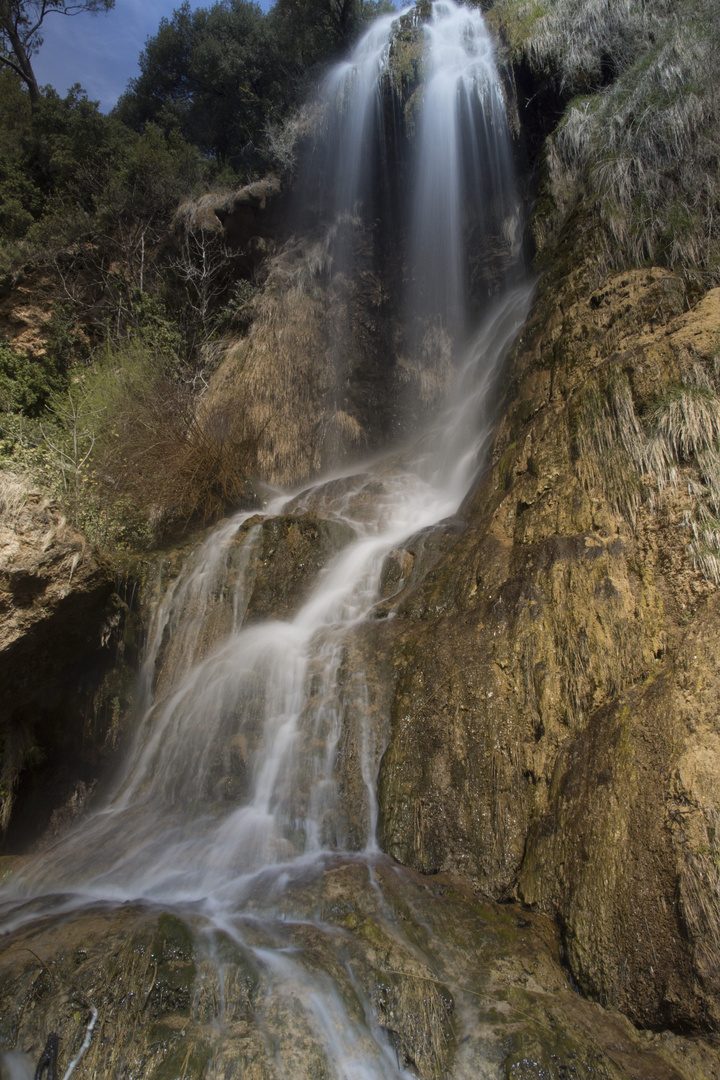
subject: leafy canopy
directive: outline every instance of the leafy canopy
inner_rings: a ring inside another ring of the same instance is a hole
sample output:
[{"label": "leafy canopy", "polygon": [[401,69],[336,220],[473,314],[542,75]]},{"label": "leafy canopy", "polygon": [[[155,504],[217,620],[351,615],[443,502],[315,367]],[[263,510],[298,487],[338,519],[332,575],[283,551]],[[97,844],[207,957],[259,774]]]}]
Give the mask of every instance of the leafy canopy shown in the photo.
[{"label": "leafy canopy", "polygon": [[223,161],[247,175],[259,164],[259,150],[266,122],[286,105],[288,88],[279,43],[271,23],[252,0],[232,0],[192,11],[187,2],[174,12],[171,19],[163,19],[155,37],[149,39],[140,60],[141,73],[118,103],[117,116],[136,130],[142,130],[147,122],[155,123],[165,132],[176,130],[207,155]]}]

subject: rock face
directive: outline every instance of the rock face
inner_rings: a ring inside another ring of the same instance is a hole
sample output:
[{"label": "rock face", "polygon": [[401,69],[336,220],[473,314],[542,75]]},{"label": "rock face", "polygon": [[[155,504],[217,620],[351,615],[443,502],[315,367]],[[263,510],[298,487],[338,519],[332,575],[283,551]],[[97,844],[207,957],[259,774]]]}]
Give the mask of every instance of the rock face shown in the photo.
[{"label": "rock face", "polygon": [[[297,1076],[315,1075],[318,1051],[300,1007],[310,980],[331,974],[352,1016],[371,1015],[387,1031],[399,1060],[428,1079],[450,1068],[458,1075],[518,1078],[562,1076],[683,1080],[720,1075],[716,1049],[697,1036],[716,1029],[720,1018],[718,868],[720,596],[690,548],[705,467],[688,450],[668,482],[629,444],[594,443],[593,405],[619,443],[630,430],[644,447],[657,401],[712,368],[720,334],[720,289],[690,306],[679,278],[657,268],[614,275],[599,288],[580,272],[539,290],[533,313],[510,359],[491,464],[457,515],[388,555],[376,617],[349,638],[347,667],[367,672],[369,696],[385,746],[379,776],[380,838],[386,853],[412,870],[403,876],[382,860],[382,902],[360,863],[335,863],[277,894],[277,920],[208,952],[207,928],[141,910],[77,914],[59,932],[52,919],[15,934],[2,971],[2,995],[26,1003],[0,1036],[36,1056],[53,1025],[73,1042],[71,984],[101,1007],[108,1021],[87,1062],[98,1071],[115,1071],[114,1047],[126,1047],[142,1076],[218,1076],[239,1066],[258,1078],[269,1076],[267,1031],[295,1058]],[[314,507],[302,493],[280,518],[246,521],[240,539],[254,535],[247,615],[292,614],[328,556],[351,539],[352,529],[322,520],[322,489]],[[264,949],[266,932],[302,957],[305,976],[287,998],[252,963],[252,948]],[[347,834],[362,843],[364,804],[356,792],[357,752],[348,729],[338,745],[337,776],[351,806]],[[207,634],[222,633],[228,605],[219,592]],[[694,1037],[637,1035],[620,1013],[645,1029],[675,1028]],[[451,999],[472,1039],[457,1038],[448,1015]],[[578,987],[605,1010],[574,994],[558,961],[561,955]],[[376,480],[351,497],[357,520]],[[433,986],[432,994],[404,988],[404,977]],[[27,948],[42,956],[51,976],[32,967]],[[411,945],[396,937],[397,923],[409,923]],[[51,1002],[45,977],[62,989]],[[224,1035],[214,1035],[223,1008]]]},{"label": "rock face", "polygon": [[[290,1064],[293,1076],[307,1080],[335,1067],[340,1075],[355,1066],[359,1075],[396,1075],[396,1066],[421,1077],[455,1076],[532,1080],[568,1076],[600,1080],[714,1080],[718,1075],[712,1050],[701,1041],[637,1033],[623,1017],[603,1011],[574,993],[559,960],[557,935],[543,916],[478,900],[460,879],[443,876],[426,879],[380,858],[373,868],[339,859],[287,883],[273,917],[255,913],[267,904],[260,885],[241,924],[230,932],[213,927],[202,917],[128,906],[65,915],[60,928],[53,916],[8,936],[0,966],[0,1048],[12,1046],[31,1064],[37,1062],[50,1029],[59,1032],[62,1068],[79,1049],[93,1006],[99,1015],[82,1066],[92,1075],[115,1075],[119,1071],[156,1080],[242,1076],[268,1080]],[[321,1001],[331,980],[337,988],[327,1007],[332,1017],[344,1016],[344,1029],[320,1051],[324,1015]],[[285,952],[284,971],[265,966],[268,946]]]},{"label": "rock face", "polygon": [[[395,670],[392,730],[381,770],[380,799],[385,851],[424,872],[459,871],[496,899],[518,898],[558,919],[572,972],[585,992],[647,1026],[716,1027],[720,1016],[720,910],[715,808],[720,796],[720,726],[717,719],[720,598],[688,552],[699,472],[690,454],[679,464],[674,485],[633,474],[628,461],[621,499],[590,451],[581,455],[583,403],[590,389],[624,376],[636,417],[649,412],[654,401],[700,368],[711,371],[720,338],[720,289],[709,293],[687,312],[681,282],[664,270],[640,270],[610,277],[599,290],[572,274],[560,292],[543,289],[512,358],[492,466],[464,507],[465,528],[435,533],[433,563],[391,603],[398,617],[377,630]],[[622,500],[634,482],[640,491],[636,500]]]},{"label": "rock face", "polygon": [[176,217],[176,224],[193,233],[216,234],[235,252],[245,256],[249,268],[254,268],[267,253],[279,229],[280,223],[279,206],[282,193],[282,187],[277,177],[271,175],[229,193],[204,195],[180,205]]},{"label": "rock face", "polygon": [[[79,534],[70,528],[56,507],[14,475],[4,471],[0,476],[2,511],[0,522],[0,735],[3,741],[2,794],[0,801],[0,825],[7,828],[17,781],[26,763],[54,757],[56,783],[62,770],[59,758],[80,752],[87,717],[76,714],[82,695],[77,692],[91,669],[90,685],[107,659],[105,647],[118,620],[118,608],[108,604],[114,589],[114,575]],[[48,814],[59,794],[56,788],[47,800]]]},{"label": "rock face", "polygon": [[[389,1034],[399,1062],[430,1078],[444,1073],[523,1079],[566,1076],[671,1080],[720,1076],[717,1050],[695,1037],[720,1025],[720,596],[712,543],[697,541],[703,506],[720,482],[686,411],[664,442],[659,419],[694,386],[717,415],[720,289],[700,295],[667,269],[647,268],[604,275],[579,256],[585,228],[569,219],[547,241],[548,273],[509,361],[490,464],[457,516],[388,555],[376,617],[349,637],[346,668],[364,672],[384,751],[379,771],[380,839],[384,852],[410,870],[402,875],[381,859],[383,904],[358,863],[329,864],[315,880],[295,882],[277,901],[277,933],[313,973],[332,973],[353,1016],[370,1013]],[[60,932],[50,920],[13,938],[17,952],[3,960],[0,1038],[37,1056],[51,1026],[73,1039],[71,985],[100,996],[108,1024],[87,1062],[98,1074],[128,1071],[164,1080],[227,1075],[240,1068],[255,1080],[272,1075],[272,1040],[297,1041],[296,1076],[321,1073],[296,997],[283,1000],[251,963],[251,949],[223,939],[211,961],[196,935],[173,915],[126,909],[73,916]],[[290,240],[273,258],[248,336],[237,342],[215,375],[207,400],[246,400],[250,428],[260,433],[260,467],[271,482],[294,482],[403,428],[394,413],[396,391],[423,374],[401,369],[392,321],[392,290],[379,274],[369,225],[353,236],[354,280],[331,266],[336,233]],[[31,753],[34,715],[60,716],[34,689],[42,677],[54,693],[96,642],[111,585],[106,570],[46,505],[27,503],[6,538],[1,699],[6,710],[6,789]],[[246,523],[241,539],[257,528],[247,617],[290,616],[329,555],[351,539],[351,529],[324,521],[299,499],[284,517]],[[196,227],[236,229],[235,244],[257,235],[257,215],[274,192],[248,189],[241,198],[198,204]],[[337,780],[351,807],[346,833],[360,846],[367,828],[351,726],[338,743]],[[221,594],[208,618],[207,647],[227,630],[228,604]],[[452,1030],[451,1004],[469,1015],[473,1042],[464,1047]],[[638,1035],[615,1009],[647,1032],[669,1027],[693,1037]],[[580,990],[605,1010],[573,993],[560,957]],[[410,923],[412,943],[394,936],[400,922]],[[339,340],[345,347],[340,371],[330,361]],[[411,979],[434,986],[426,995],[405,986]],[[259,950],[266,942],[256,925],[247,938]],[[429,406],[443,391],[439,376],[430,388]],[[47,971],[32,965],[28,945],[43,958]],[[64,990],[51,1005],[53,978]],[[14,1020],[10,1002],[25,1002]]]}]

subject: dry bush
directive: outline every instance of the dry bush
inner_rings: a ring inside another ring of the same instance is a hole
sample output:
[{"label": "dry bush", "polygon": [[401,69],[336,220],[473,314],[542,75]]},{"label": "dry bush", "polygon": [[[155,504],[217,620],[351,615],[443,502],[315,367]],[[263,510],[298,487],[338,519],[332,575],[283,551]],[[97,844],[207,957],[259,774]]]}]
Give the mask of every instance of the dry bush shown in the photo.
[{"label": "dry bush", "polygon": [[317,428],[324,414],[324,390],[329,389],[333,371],[324,342],[322,302],[297,284],[285,291],[267,291],[259,303],[258,315],[247,340],[238,346],[235,354],[242,367],[242,392],[248,402],[248,417],[252,430],[258,432],[258,462],[261,473],[270,483],[283,484],[297,482],[321,467],[321,447]]},{"label": "dry bush", "polygon": [[295,172],[303,144],[315,135],[323,119],[321,105],[314,100],[299,107],[281,122],[276,124],[268,123],[265,130],[268,157],[271,167],[282,176],[290,176]]},{"label": "dry bush", "polygon": [[128,393],[113,418],[113,443],[107,441],[95,461],[95,475],[115,499],[128,499],[146,515],[156,535],[192,522],[205,523],[253,497],[249,478],[255,471],[257,439],[250,434],[242,411],[208,407],[197,401],[189,388],[160,373],[143,393]]}]

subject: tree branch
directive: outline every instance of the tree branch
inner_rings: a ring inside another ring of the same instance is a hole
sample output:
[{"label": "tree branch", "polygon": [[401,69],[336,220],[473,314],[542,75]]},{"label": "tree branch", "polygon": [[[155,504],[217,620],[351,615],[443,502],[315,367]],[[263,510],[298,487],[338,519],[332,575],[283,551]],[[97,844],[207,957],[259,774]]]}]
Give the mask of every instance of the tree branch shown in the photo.
[{"label": "tree branch", "polygon": [[13,61],[7,57],[0,55],[0,63],[8,66],[14,71],[24,80],[25,76],[21,68]]}]

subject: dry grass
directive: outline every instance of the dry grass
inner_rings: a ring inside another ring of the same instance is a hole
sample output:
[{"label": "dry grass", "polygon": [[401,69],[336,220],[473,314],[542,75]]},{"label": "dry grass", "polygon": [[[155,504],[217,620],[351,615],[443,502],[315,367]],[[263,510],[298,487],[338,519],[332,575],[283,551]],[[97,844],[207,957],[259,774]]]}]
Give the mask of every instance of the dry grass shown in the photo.
[{"label": "dry grass", "polygon": [[53,506],[53,500],[47,491],[43,491],[30,470],[20,470],[0,469],[0,561],[6,563],[14,558],[23,543],[23,537],[32,536],[32,542],[38,551],[45,551],[57,536],[66,529],[66,520],[60,511]]},{"label": "dry grass", "polygon": [[634,524],[642,499],[641,477],[646,435],[636,415],[627,375],[616,365],[610,365],[604,387],[594,380],[589,381],[577,400],[573,417],[575,442],[578,458],[578,475],[587,488],[600,487],[610,504]]},{"label": "dry grass", "polygon": [[29,478],[15,471],[0,470],[0,520],[4,527],[12,528],[19,520],[26,505],[31,483]]},{"label": "dry grass", "polygon": [[[260,301],[258,315],[247,340],[240,343],[233,352],[240,379],[233,396],[239,391],[248,403],[248,423],[258,438],[257,464],[260,474],[271,483],[291,483],[319,469],[318,421],[323,415],[322,388],[327,387],[332,378],[332,369],[324,341],[322,303],[299,283],[286,290],[266,292]],[[229,400],[224,394],[220,400]]]},{"label": "dry grass", "polygon": [[343,355],[343,341],[347,350],[355,348],[349,328],[353,317],[349,296],[353,286],[341,273],[333,273],[333,245],[338,229],[354,229],[354,221],[339,221],[320,239],[291,242],[272,262],[265,288],[254,304],[254,320],[248,335],[232,347],[208,394],[208,403],[245,402],[246,429],[257,439],[257,466],[260,477],[273,484],[291,485],[317,473],[324,464],[364,444],[366,434],[359,420],[344,408],[338,368],[349,359]]},{"label": "dry grass", "polygon": [[680,385],[669,388],[641,420],[636,414],[627,376],[617,365],[610,365],[602,381],[591,380],[576,399],[573,416],[578,475],[588,489],[600,489],[610,504],[634,526],[641,506],[653,507],[658,493],[685,480],[692,507],[685,522],[693,537],[687,552],[696,569],[708,579],[720,585],[720,380],[717,372],[698,364]]},{"label": "dry grass", "polygon": [[407,398],[418,403],[428,414],[439,407],[445,399],[451,385],[454,371],[452,338],[445,328],[439,325],[432,325],[426,329],[418,346],[414,351],[399,355],[397,363],[397,376],[401,391]]},{"label": "dry grass", "polygon": [[[600,258],[605,270],[653,262],[684,270],[705,285],[720,281],[720,238],[716,220],[720,211],[720,94],[720,28],[713,0],[643,0],[528,0],[522,7],[523,38],[515,47],[536,71],[552,75],[565,96],[581,93],[587,97],[570,102],[563,119],[549,143],[546,162],[546,186],[560,223],[580,201],[596,220]],[[505,8],[510,25],[518,26],[517,0],[500,0],[493,10],[501,22]]]},{"label": "dry grass", "polygon": [[536,3],[530,6],[545,12],[532,24],[524,45],[536,67],[558,71],[561,88],[571,93],[595,88],[610,76],[627,69],[643,50],[650,28],[657,29],[658,19],[666,18],[671,7],[667,0],[647,0],[646,4],[633,0],[555,0],[554,3]]}]

